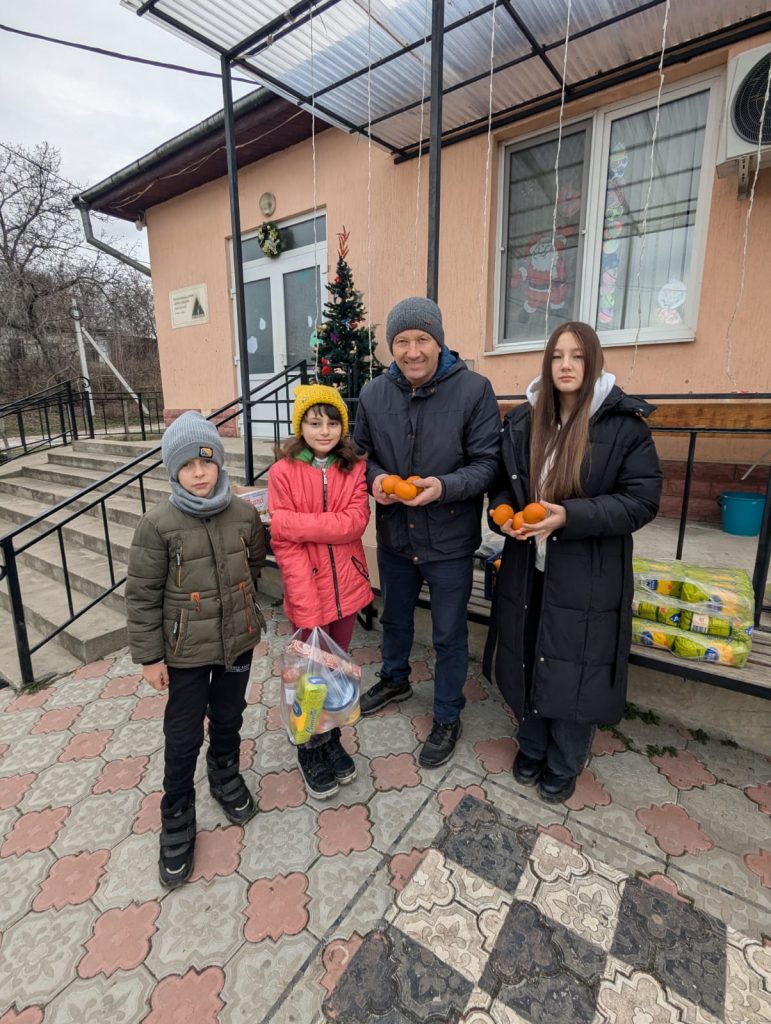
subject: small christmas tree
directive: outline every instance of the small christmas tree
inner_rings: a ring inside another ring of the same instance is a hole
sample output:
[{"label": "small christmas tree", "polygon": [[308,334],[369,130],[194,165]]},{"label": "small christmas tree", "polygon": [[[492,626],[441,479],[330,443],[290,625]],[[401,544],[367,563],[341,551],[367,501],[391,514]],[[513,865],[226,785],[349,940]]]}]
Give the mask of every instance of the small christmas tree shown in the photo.
[{"label": "small christmas tree", "polygon": [[366,326],[366,315],[361,293],[354,287],[352,271],[347,261],[349,232],[344,228],[338,235],[338,256],[334,280],[326,286],[330,296],[324,307],[325,322],[317,326],[316,376],[319,382],[333,385],[350,397],[355,397],[365,382],[382,370],[382,365],[374,354],[375,343],[374,332]]}]

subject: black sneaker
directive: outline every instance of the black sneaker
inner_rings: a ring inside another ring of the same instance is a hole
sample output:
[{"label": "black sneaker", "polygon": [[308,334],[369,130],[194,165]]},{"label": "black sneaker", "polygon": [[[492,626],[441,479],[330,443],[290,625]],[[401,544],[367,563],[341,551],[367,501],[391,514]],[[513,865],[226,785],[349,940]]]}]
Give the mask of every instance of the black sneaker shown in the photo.
[{"label": "black sneaker", "polygon": [[256,813],[257,809],[253,798],[247,787],[243,778],[239,771],[239,759],[238,754],[216,758],[209,749],[206,760],[210,790],[213,797],[220,805],[229,821],[237,825],[243,825]]},{"label": "black sneaker", "polygon": [[161,884],[168,888],[175,888],[183,884],[189,878],[193,867],[196,832],[196,819],[194,795],[189,795],[170,801],[164,795],[161,805],[161,815],[162,827],[160,837],[159,876]]},{"label": "black sneaker", "polygon": [[532,786],[536,784],[543,774],[545,767],[545,761],[532,758],[525,754],[520,750],[517,754],[513,763],[512,772],[514,779],[522,785],[527,786]]},{"label": "black sneaker", "polygon": [[379,682],[375,684],[360,697],[360,711],[362,716],[374,713],[391,703],[406,700],[412,695],[413,691],[408,678],[394,680],[382,674]]},{"label": "black sneaker", "polygon": [[325,744],[309,746],[307,744],[298,746],[297,751],[299,765],[308,795],[321,800],[329,798],[338,792],[338,783],[331,763],[327,753],[329,742]]},{"label": "black sneaker", "polygon": [[577,777],[566,778],[558,775],[547,769],[543,772],[539,783],[538,792],[542,800],[549,803],[562,803],[572,796],[576,788]]},{"label": "black sneaker", "polygon": [[449,760],[453,753],[457,742],[462,732],[460,718],[451,723],[442,723],[434,719],[432,729],[419,754],[419,764],[426,768],[434,768],[440,766]]},{"label": "black sneaker", "polygon": [[343,747],[341,743],[341,732],[339,728],[334,728],[329,735],[329,739],[325,745],[325,750],[328,762],[331,766],[338,784],[343,785],[351,783],[357,777],[357,770],[353,760]]}]

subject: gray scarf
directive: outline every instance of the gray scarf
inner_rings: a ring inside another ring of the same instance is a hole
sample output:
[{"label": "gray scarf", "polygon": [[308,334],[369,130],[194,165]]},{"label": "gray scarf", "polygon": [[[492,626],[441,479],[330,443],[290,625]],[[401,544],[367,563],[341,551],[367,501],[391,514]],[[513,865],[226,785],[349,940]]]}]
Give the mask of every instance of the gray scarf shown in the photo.
[{"label": "gray scarf", "polygon": [[209,497],[199,497],[187,491],[175,480],[170,481],[171,493],[169,501],[177,508],[186,513],[198,518],[204,518],[218,514],[228,507],[231,502],[232,496],[231,487],[228,475],[224,469],[220,469],[217,483],[213,492]]}]

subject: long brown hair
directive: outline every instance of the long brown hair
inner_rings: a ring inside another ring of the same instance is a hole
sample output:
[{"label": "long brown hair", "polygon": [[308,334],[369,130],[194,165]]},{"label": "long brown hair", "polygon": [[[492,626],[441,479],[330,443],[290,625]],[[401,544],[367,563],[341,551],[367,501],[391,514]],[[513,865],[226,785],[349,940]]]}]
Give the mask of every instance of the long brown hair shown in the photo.
[{"label": "long brown hair", "polygon": [[[589,424],[591,404],[596,382],[602,374],[604,359],[598,335],[592,327],[582,322],[567,322],[553,331],[544,350],[541,373],[541,385],[532,413],[532,427],[530,457],[530,485],[532,498],[541,497],[548,501],[559,502],[567,498],[582,495],[581,472],[589,453]],[[566,332],[574,335],[583,352],[584,375],[576,403],[566,422],[561,424],[559,393],[553,384],[552,367],[553,354],[559,340]]]},{"label": "long brown hair", "polygon": [[[330,453],[336,456],[338,467],[344,472],[350,472],[356,463],[366,456],[355,448],[350,434],[343,433],[338,443]],[[311,450],[301,435],[288,438],[281,447],[279,453],[282,457],[293,458],[305,451]],[[342,418],[339,410],[336,406],[320,403],[309,408],[303,416],[303,420],[312,413],[325,414],[331,421],[342,424]]]}]

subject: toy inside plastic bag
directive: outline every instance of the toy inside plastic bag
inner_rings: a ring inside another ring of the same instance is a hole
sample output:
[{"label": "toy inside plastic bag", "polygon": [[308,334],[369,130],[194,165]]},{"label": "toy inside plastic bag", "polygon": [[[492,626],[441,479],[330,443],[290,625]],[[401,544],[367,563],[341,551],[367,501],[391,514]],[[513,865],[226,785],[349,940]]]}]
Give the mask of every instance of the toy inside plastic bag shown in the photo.
[{"label": "toy inside plastic bag", "polygon": [[303,640],[306,630],[299,630],[289,639],[281,660],[281,717],[293,743],[300,745],[307,742],[313,735],[354,723],[360,716],[359,700],[361,669],[323,630],[317,627]]}]

